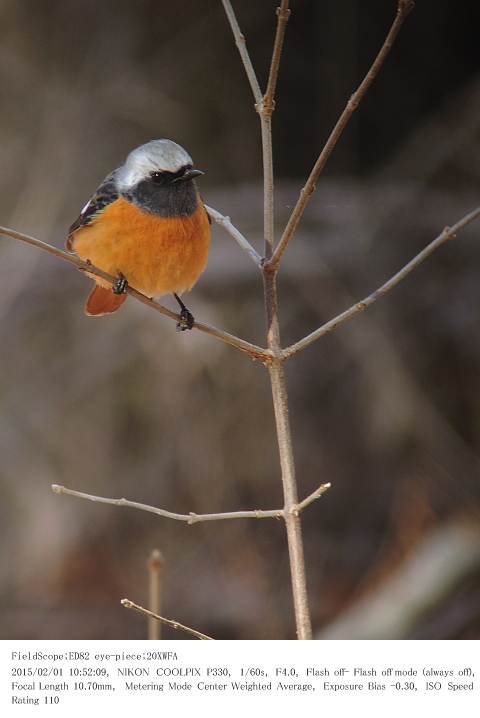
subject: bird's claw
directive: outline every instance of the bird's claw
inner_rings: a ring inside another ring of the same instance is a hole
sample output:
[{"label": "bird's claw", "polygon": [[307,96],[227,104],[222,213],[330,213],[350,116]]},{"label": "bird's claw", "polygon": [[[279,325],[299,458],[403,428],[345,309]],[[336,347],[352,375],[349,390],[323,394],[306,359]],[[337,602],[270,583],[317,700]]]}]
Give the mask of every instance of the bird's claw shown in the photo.
[{"label": "bird's claw", "polygon": [[115,295],[120,295],[126,293],[128,286],[128,282],[124,275],[120,272],[119,272],[113,285],[112,290]]},{"label": "bird's claw", "polygon": [[177,331],[182,331],[191,330],[194,325],[194,318],[190,311],[184,307],[180,313],[180,320],[177,324]]}]

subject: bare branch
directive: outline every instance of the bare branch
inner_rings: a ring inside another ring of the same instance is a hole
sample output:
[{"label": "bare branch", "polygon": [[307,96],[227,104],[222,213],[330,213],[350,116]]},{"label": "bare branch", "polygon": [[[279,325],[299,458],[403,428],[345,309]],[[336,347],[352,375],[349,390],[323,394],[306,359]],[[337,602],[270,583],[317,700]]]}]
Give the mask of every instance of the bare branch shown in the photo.
[{"label": "bare branch", "polygon": [[271,117],[274,107],[275,101],[274,97],[276,86],[285,30],[290,12],[288,8],[289,0],[282,0],[281,6],[278,10],[277,28],[270,69],[267,91],[264,97],[263,96],[252,64],[246,46],[245,38],[241,31],[232,6],[230,0],[221,0],[227,16],[249,80],[255,100],[255,108],[259,114],[261,122],[262,150],[264,183],[264,227],[265,257],[269,260],[274,250],[274,210]]},{"label": "bare branch", "polygon": [[267,87],[263,100],[263,112],[271,115],[275,107],[275,97],[276,85],[278,77],[280,62],[286,28],[291,12],[289,8],[289,0],[282,0],[281,6],[277,8],[277,27]]},{"label": "bare branch", "polygon": [[331,488],[331,483],[329,482],[324,484],[323,484],[303,500],[292,507],[291,511],[296,515],[298,515],[306,508],[312,503],[322,496],[327,490]]},{"label": "bare branch", "polygon": [[466,215],[451,227],[447,227],[428,245],[407,264],[374,292],[345,311],[335,317],[313,332],[283,351],[283,358],[286,359],[301,351],[317,340],[339,327],[339,326],[367,308],[393,288],[437,249],[448,241],[454,239],[457,233],[480,215],[480,206]]},{"label": "bare branch", "polygon": [[299,514],[295,509],[299,503],[288,402],[288,396],[284,368],[281,356],[276,287],[276,274],[264,275],[266,303],[269,326],[268,335],[269,346],[275,354],[275,359],[268,365],[274,410],[284,501],[284,514],[289,554],[291,581],[297,636],[298,640],[312,640],[312,630],[307,588],[301,521]]},{"label": "bare branch", "polygon": [[[68,495],[98,503],[140,509],[167,518],[187,523],[191,525],[197,523],[211,521],[252,518],[256,519],[277,518],[285,518],[285,509],[271,510],[253,510],[206,514],[197,514],[193,512],[186,514],[179,514],[163,509],[121,498],[117,499],[97,496],[73,490],[61,485],[52,484],[51,488],[54,493]],[[322,485],[310,495],[300,502],[295,504],[290,510],[297,515],[323,494],[331,487],[330,482]]]},{"label": "bare branch", "polygon": [[128,599],[125,598],[121,600],[121,605],[128,609],[131,609],[158,621],[174,629],[180,630],[200,640],[214,640],[213,638],[196,630],[182,624],[177,621],[165,618],[142,607]]},{"label": "bare branch", "polygon": [[235,42],[237,46],[253,93],[256,104],[260,104],[262,100],[262,93],[246,45],[246,40],[240,29],[232,6],[230,0],[222,0],[223,6],[231,27],[234,36]]},{"label": "bare branch", "polygon": [[167,518],[192,524],[209,521],[252,518],[258,519],[271,518],[281,518],[285,515],[283,509],[275,510],[256,510],[206,514],[197,514],[192,512],[188,514],[179,514],[163,509],[128,500],[124,498],[114,499],[101,497],[73,490],[59,485],[53,484],[51,487],[53,492],[57,494],[64,494],[99,503],[134,508],[152,513]]},{"label": "bare branch", "polygon": [[[162,591],[164,560],[162,553],[157,549],[153,549],[147,562],[148,578],[149,610],[156,615],[160,614],[162,602]],[[148,623],[148,640],[161,640],[161,623],[153,618],[149,618]]]},{"label": "bare branch", "polygon": [[269,261],[274,251],[275,238],[274,217],[274,183],[272,137],[272,123],[271,119],[275,104],[275,93],[284,36],[289,15],[288,0],[282,0],[281,8],[277,8],[277,27],[272,56],[267,90],[260,104],[257,104],[256,108],[260,115],[261,125],[262,149],[264,184],[264,250],[265,258]]},{"label": "bare branch", "polygon": [[[81,271],[105,279],[113,284],[115,278],[88,262],[83,261],[75,255],[53,246],[35,238],[5,227],[0,227],[0,234],[26,243],[72,264]],[[242,339],[210,325],[195,321],[193,328],[249,354],[252,359],[267,362],[271,359],[270,351],[257,346]],[[145,305],[165,316],[177,322],[181,319],[179,315],[129,286],[127,289],[127,293]]]},{"label": "bare branch", "polygon": [[262,258],[239,230],[231,222],[230,217],[222,215],[220,212],[210,207],[205,205],[205,208],[211,219],[223,227],[227,233],[231,235],[243,250],[248,253],[248,254],[257,266],[261,268]]},{"label": "bare branch", "polygon": [[346,105],[321,152],[302,190],[286,226],[280,241],[277,246],[271,259],[264,266],[271,271],[275,271],[296,229],[311,195],[315,191],[317,181],[340,137],[354,112],[357,108],[368,90],[376,78],[392,47],[402,25],[414,5],[413,0],[399,0],[396,16],[381,49],[362,82],[357,89],[351,96]]},{"label": "bare branch", "polygon": [[272,142],[271,117],[260,113],[261,127],[264,186],[264,253],[267,260],[272,256],[274,249],[274,188]]},{"label": "bare branch", "polygon": [[[268,264],[262,263],[264,286],[264,293],[267,323],[267,339],[268,347],[271,352],[271,361],[267,364],[270,378],[276,425],[283,490],[285,505],[282,515],[285,521],[289,553],[292,590],[298,639],[307,640],[312,638],[311,620],[308,602],[303,544],[299,513],[292,510],[298,505],[298,493],[295,471],[288,406],[288,396],[282,363],[283,359],[279,331],[276,273],[267,271]],[[274,186],[271,117],[274,106],[274,96],[287,17],[288,3],[282,0],[282,5],[278,18],[276,35],[272,57],[267,94],[265,103],[263,98],[257,99],[256,109],[260,117],[261,125],[264,190],[264,230],[265,258],[268,262],[274,251]],[[230,2],[222,0],[229,19],[256,98],[256,88],[251,79],[251,73],[255,76],[246,49],[239,40],[243,39]]]}]

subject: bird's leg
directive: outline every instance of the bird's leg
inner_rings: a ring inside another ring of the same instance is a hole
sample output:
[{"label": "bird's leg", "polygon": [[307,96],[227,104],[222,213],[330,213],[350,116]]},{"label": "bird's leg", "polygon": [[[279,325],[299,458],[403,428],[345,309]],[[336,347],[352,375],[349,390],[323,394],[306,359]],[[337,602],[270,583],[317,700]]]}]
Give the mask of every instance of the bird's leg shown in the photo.
[{"label": "bird's leg", "polygon": [[119,295],[126,293],[128,286],[128,282],[124,275],[119,271],[116,279],[112,286],[112,290],[114,294]]},{"label": "bird's leg", "polygon": [[174,292],[174,296],[180,307],[180,321],[177,325],[177,330],[182,331],[191,330],[194,324],[194,317],[184,304],[178,295]]}]

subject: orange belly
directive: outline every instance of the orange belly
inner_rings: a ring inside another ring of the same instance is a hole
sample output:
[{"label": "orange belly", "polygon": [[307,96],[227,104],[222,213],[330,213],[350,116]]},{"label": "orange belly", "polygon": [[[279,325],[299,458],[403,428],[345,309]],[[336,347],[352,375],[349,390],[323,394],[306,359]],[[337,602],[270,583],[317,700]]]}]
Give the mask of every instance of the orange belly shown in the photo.
[{"label": "orange belly", "polygon": [[[206,211],[201,203],[193,215],[187,218],[163,218],[143,211],[122,198],[112,203],[91,224],[76,230],[73,239],[73,250],[84,260],[90,260],[95,266],[116,277],[121,272],[132,287],[147,295],[152,297],[174,292],[179,293],[190,290],[206,267],[211,235],[210,227]],[[111,287],[109,283],[97,277],[92,277],[100,286]]]}]

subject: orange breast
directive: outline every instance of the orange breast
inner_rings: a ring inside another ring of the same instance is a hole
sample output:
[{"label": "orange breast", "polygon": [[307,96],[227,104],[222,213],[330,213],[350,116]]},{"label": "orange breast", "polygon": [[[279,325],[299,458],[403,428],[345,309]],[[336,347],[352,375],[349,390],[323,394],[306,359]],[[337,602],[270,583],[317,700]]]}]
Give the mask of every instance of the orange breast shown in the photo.
[{"label": "orange breast", "polygon": [[[82,259],[91,261],[94,265],[115,276],[120,272],[126,277],[130,285],[148,296],[158,296],[168,293],[179,293],[190,290],[206,267],[211,235],[207,214],[201,202],[193,215],[187,218],[164,218],[144,212],[122,198],[109,205],[92,223],[76,231],[73,240],[73,249]],[[106,282],[94,276],[95,281],[102,286],[111,286]]]}]

